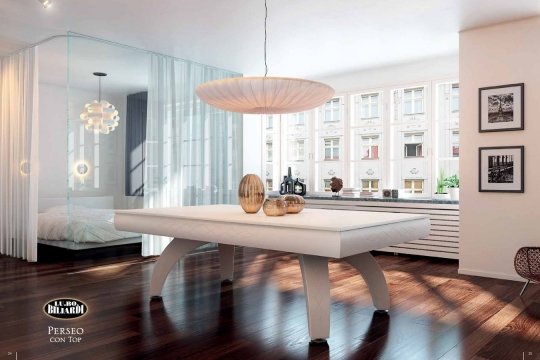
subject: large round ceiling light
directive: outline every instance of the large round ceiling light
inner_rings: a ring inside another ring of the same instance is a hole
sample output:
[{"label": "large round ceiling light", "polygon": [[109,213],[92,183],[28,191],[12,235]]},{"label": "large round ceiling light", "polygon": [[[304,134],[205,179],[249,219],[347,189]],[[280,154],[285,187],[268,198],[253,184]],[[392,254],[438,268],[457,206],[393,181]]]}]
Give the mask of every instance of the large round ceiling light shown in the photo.
[{"label": "large round ceiling light", "polygon": [[249,114],[282,114],[299,112],[315,108],[330,100],[334,94],[334,89],[323,83],[297,78],[267,77],[268,69],[266,55],[266,38],[267,6],[265,1],[265,14],[264,27],[265,31],[264,44],[264,53],[265,73],[264,77],[238,77],[211,81],[199,85],[196,89],[197,96],[210,105],[223,110]]}]

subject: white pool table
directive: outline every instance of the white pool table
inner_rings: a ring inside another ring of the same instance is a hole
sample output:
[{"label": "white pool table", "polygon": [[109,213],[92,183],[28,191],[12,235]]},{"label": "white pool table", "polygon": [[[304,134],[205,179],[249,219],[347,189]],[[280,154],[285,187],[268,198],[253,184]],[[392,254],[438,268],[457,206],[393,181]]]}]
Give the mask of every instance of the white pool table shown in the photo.
[{"label": "white pool table", "polygon": [[379,310],[389,310],[390,300],[385,277],[370,251],[425,237],[429,234],[430,222],[428,215],[315,209],[306,209],[298,214],[290,214],[280,217],[268,217],[261,211],[256,214],[247,214],[237,205],[208,205],[187,207],[126,210],[116,210],[115,225],[118,230],[172,237],[173,241],[168,245],[157,261],[151,278],[150,293],[151,297],[160,297],[163,285],[173,266],[190,251],[208,243],[219,243],[222,280],[233,280],[234,245],[295,253],[299,255],[307,306],[309,335],[313,342],[324,342],[330,335],[330,291],[328,269],[328,258],[342,259],[356,268],[363,277],[370,290],[375,308]]}]

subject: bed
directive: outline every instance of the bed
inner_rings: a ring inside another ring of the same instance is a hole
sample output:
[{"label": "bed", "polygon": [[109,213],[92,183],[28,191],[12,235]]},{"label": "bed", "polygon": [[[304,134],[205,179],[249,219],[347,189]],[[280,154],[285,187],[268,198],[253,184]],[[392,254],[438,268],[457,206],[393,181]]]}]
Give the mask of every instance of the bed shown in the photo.
[{"label": "bed", "polygon": [[70,198],[68,206],[66,198],[39,198],[38,231],[38,251],[40,259],[55,260],[70,258],[79,258],[89,256],[115,254],[122,252],[136,253],[140,254],[141,238],[140,234],[136,233],[116,230],[113,222],[114,216],[113,197],[103,196],[105,197],[84,197]]}]

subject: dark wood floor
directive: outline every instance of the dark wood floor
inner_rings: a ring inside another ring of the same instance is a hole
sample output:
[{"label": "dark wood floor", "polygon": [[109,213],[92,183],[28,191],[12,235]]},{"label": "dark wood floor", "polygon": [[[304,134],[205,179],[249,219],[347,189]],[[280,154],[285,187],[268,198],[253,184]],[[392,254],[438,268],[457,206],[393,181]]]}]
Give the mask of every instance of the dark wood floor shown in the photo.
[{"label": "dark wood floor", "polygon": [[[405,256],[377,255],[390,286],[392,305],[389,315],[375,314],[364,282],[349,265],[339,262],[330,262],[332,288],[331,335],[327,346],[308,346],[306,310],[298,261],[295,256],[274,252],[239,248],[236,258],[235,281],[233,285],[220,285],[217,252],[192,255],[174,269],[164,286],[163,301],[149,301],[148,290],[153,260],[134,256],[99,261],[83,260],[51,264],[32,264],[0,256],[0,359],[13,359],[16,351],[19,360],[35,359],[325,359],[540,359],[540,285],[532,285],[523,298],[517,297],[522,283],[457,275],[457,262]],[[85,301],[89,307],[89,313],[78,320],[62,321],[49,318],[41,310],[46,301],[61,297],[72,297]],[[51,343],[47,326],[84,328],[81,343]]]}]

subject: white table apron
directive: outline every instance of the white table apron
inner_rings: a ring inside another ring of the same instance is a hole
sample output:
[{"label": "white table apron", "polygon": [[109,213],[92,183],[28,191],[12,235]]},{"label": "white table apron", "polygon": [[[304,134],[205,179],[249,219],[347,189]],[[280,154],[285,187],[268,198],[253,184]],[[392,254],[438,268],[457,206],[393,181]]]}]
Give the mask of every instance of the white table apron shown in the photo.
[{"label": "white table apron", "polygon": [[160,298],[166,278],[176,263],[192,250],[211,242],[218,243],[221,274],[221,280],[233,280],[234,245],[292,252],[299,255],[307,307],[309,336],[315,342],[325,342],[330,332],[330,291],[328,265],[328,258],[341,258],[357,269],[369,288],[375,308],[386,312],[390,307],[390,299],[386,281],[383,272],[369,251],[386,246],[425,237],[429,231],[429,219],[423,215],[397,214],[329,210],[307,209],[301,214],[277,218],[242,213],[239,206],[215,205],[180,208],[128,210],[117,211],[115,221],[116,229],[174,237],[173,241],[169,244],[156,262],[150,284],[150,296]]}]

